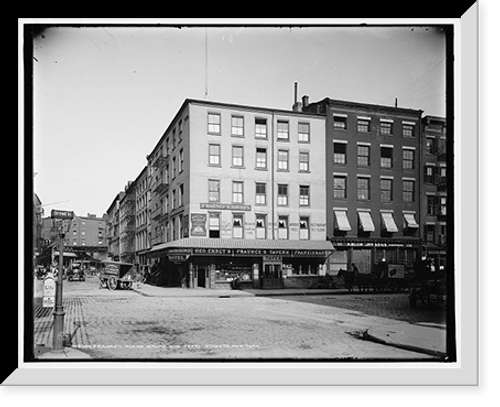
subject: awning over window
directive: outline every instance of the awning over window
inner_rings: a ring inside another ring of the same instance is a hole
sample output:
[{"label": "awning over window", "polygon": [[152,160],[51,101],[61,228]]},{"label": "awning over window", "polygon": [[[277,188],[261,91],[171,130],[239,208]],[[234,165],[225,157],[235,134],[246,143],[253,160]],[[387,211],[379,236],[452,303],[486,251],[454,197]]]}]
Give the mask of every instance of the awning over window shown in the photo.
[{"label": "awning over window", "polygon": [[381,212],[382,221],[383,225],[387,232],[394,233],[398,232],[398,229],[392,212]]},{"label": "awning over window", "polygon": [[366,211],[359,211],[358,213],[359,221],[360,219],[361,229],[365,232],[375,232],[375,228],[370,212]]},{"label": "awning over window", "polygon": [[403,213],[404,218],[406,223],[406,227],[409,228],[419,228],[419,226],[415,218],[415,214],[411,213]]},{"label": "awning over window", "polygon": [[347,211],[343,210],[334,210],[334,212],[336,220],[337,229],[341,231],[351,231],[351,226],[348,219],[347,215]]}]

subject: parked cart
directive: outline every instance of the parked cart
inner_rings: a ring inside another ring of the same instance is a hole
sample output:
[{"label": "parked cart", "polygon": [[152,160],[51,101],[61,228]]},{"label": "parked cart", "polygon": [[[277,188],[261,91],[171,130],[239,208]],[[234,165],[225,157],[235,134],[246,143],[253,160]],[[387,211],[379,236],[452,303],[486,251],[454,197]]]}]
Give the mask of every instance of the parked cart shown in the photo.
[{"label": "parked cart", "polygon": [[106,287],[111,290],[114,290],[118,288],[127,290],[132,288],[133,283],[135,279],[135,272],[133,264],[129,263],[115,262],[107,261],[109,262],[104,262],[105,266],[101,273],[99,278],[100,284],[100,288]]}]

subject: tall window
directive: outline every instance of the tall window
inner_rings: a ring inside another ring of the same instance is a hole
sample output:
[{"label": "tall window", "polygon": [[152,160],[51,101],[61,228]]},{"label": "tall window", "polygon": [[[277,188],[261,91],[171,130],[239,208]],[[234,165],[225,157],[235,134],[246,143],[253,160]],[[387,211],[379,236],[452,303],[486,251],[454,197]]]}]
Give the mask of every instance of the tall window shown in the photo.
[{"label": "tall window", "polygon": [[208,116],[208,133],[211,134],[220,134],[221,132],[221,119],[220,114],[213,113],[209,113]]},{"label": "tall window", "polygon": [[234,136],[244,136],[244,120],[243,116],[232,116],[231,127],[231,134]]},{"label": "tall window", "polygon": [[289,140],[289,123],[288,121],[284,121],[278,120],[277,123],[277,138],[280,140]]},{"label": "tall window", "polygon": [[172,196],[171,194],[172,200],[172,209],[173,211],[176,207],[177,209],[177,200],[175,188],[172,192]]},{"label": "tall window", "polygon": [[415,200],[415,181],[411,180],[403,180],[402,184],[403,190],[403,202],[414,202]]},{"label": "tall window", "polygon": [[243,195],[243,190],[244,190],[243,186],[243,182],[237,181],[233,181],[232,186],[233,203],[243,203],[244,196]]},{"label": "tall window", "polygon": [[411,149],[403,148],[403,169],[415,169],[415,150]]},{"label": "tall window", "polygon": [[216,213],[212,212],[210,213],[209,214],[209,237],[212,238],[220,238],[220,213]]},{"label": "tall window", "polygon": [[244,161],[243,146],[233,146],[232,149],[232,163],[233,167],[243,167],[244,163]]},{"label": "tall window", "polygon": [[360,167],[368,167],[370,164],[370,146],[366,145],[357,145],[357,165]]},{"label": "tall window", "polygon": [[435,181],[435,166],[425,166],[424,169],[424,182],[427,183],[434,183]]},{"label": "tall window", "polygon": [[310,142],[310,128],[309,123],[299,123],[298,126],[298,140],[299,142],[308,143]]},{"label": "tall window", "polygon": [[381,146],[380,149],[380,164],[381,168],[392,168],[393,166],[393,149],[394,148],[390,147]]},{"label": "tall window", "polygon": [[214,166],[220,166],[221,164],[221,146],[218,144],[209,144],[209,165]]},{"label": "tall window", "polygon": [[266,205],[266,184],[264,183],[256,183],[256,193],[255,204],[258,205]]},{"label": "tall window", "polygon": [[267,169],[267,152],[266,148],[257,148],[256,151],[256,168],[259,169]]},{"label": "tall window", "polygon": [[304,240],[309,240],[310,236],[309,219],[309,217],[300,217],[299,224],[299,239]]},{"label": "tall window", "polygon": [[243,238],[243,214],[233,214],[233,238]]},{"label": "tall window", "polygon": [[184,197],[184,187],[182,183],[179,187],[179,206],[181,206],[183,205]]},{"label": "tall window", "polygon": [[278,219],[278,238],[281,239],[288,239],[288,216],[279,216]]},{"label": "tall window", "polygon": [[385,178],[381,178],[380,181],[380,192],[381,194],[380,198],[381,202],[392,202],[393,198],[393,180],[391,179]]},{"label": "tall window", "polygon": [[415,125],[411,124],[403,124],[402,127],[402,132],[403,136],[408,137],[414,137],[415,135]]},{"label": "tall window", "polygon": [[439,205],[439,213],[437,214],[444,216],[447,214],[447,197],[445,196],[441,196],[439,199],[440,204]]},{"label": "tall window", "polygon": [[177,158],[173,157],[172,162],[172,179],[175,179],[177,170],[176,159]]},{"label": "tall window", "polygon": [[220,202],[220,181],[218,180],[209,180],[209,202]]},{"label": "tall window", "polygon": [[437,142],[435,138],[433,137],[427,137],[426,140],[426,153],[429,154],[435,154],[437,151]]},{"label": "tall window", "polygon": [[284,184],[278,184],[278,197],[277,204],[280,206],[288,206],[288,185]]},{"label": "tall window", "polygon": [[342,175],[334,175],[333,185],[334,187],[334,198],[346,199],[347,197],[347,177]]},{"label": "tall window", "polygon": [[255,137],[258,138],[267,138],[267,119],[263,118],[255,118]]},{"label": "tall window", "polygon": [[256,238],[259,239],[265,239],[266,237],[267,224],[266,219],[266,215],[264,214],[256,214]]},{"label": "tall window", "polygon": [[287,171],[289,170],[289,154],[288,150],[278,150],[278,170]]},{"label": "tall window", "polygon": [[427,198],[427,215],[435,215],[436,213],[437,201],[437,197],[432,195],[428,195]]},{"label": "tall window", "polygon": [[309,152],[299,152],[299,172],[308,172],[310,171],[309,166]]},{"label": "tall window", "polygon": [[345,130],[347,127],[347,117],[341,116],[334,116],[333,119],[333,124],[334,130]]},{"label": "tall window", "polygon": [[357,132],[362,133],[366,133],[370,132],[370,120],[366,119],[358,119],[357,122]]},{"label": "tall window", "polygon": [[357,180],[357,200],[360,201],[366,201],[370,199],[370,178],[366,177],[358,177]]},{"label": "tall window", "polygon": [[347,143],[342,143],[334,142],[334,163],[337,164],[346,164],[347,152]]},{"label": "tall window", "polygon": [[310,204],[310,198],[309,200],[310,194],[309,195],[310,190],[310,187],[308,186],[301,185],[299,188],[299,206],[309,206]]},{"label": "tall window", "polygon": [[380,133],[384,135],[392,135],[393,133],[393,123],[391,122],[385,121],[381,121],[380,124]]},{"label": "tall window", "polygon": [[183,171],[184,167],[184,154],[183,149],[180,149],[179,154],[179,173]]}]

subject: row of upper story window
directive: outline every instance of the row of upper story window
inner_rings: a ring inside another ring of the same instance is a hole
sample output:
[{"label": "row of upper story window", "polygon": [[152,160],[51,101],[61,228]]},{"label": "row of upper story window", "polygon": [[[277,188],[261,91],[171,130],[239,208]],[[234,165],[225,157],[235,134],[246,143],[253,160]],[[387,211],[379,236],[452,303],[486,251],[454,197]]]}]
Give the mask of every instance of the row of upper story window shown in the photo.
[{"label": "row of upper story window", "polygon": [[[210,113],[209,111],[207,118],[207,131],[209,135],[217,135],[219,136],[223,134],[221,115],[220,113]],[[233,114],[231,117],[231,124],[230,135],[234,137],[245,137],[245,117],[242,115]],[[291,141],[291,136],[290,121],[285,119],[278,119],[276,127],[276,136],[278,141]],[[263,117],[254,117],[254,132],[253,136],[258,139],[268,139],[268,119]],[[310,143],[311,132],[310,129],[310,123],[306,121],[299,121],[297,124],[297,142],[302,143]]]},{"label": "row of upper story window", "polygon": [[[368,167],[372,165],[372,146],[367,143],[358,143],[356,146],[356,158],[358,167]],[[348,142],[339,140],[333,142],[333,163],[336,165],[347,165],[348,161]],[[379,151],[379,164],[380,168],[391,169],[395,167],[394,162],[394,146],[390,145],[380,145],[378,149]],[[416,148],[408,146],[406,147],[402,147],[402,160],[401,165],[403,170],[414,170],[416,167]]]},{"label": "row of upper story window", "polygon": [[[268,204],[268,190],[266,182],[255,182],[255,187],[254,202],[256,206],[264,206]],[[208,179],[208,202],[213,203],[221,203],[221,181],[214,179]],[[241,204],[245,203],[245,187],[243,181],[232,181],[232,204]],[[289,196],[290,188],[289,184],[277,183],[277,206],[289,206]],[[302,207],[310,207],[310,185],[299,185],[298,196],[296,197],[298,205]]]},{"label": "row of upper story window", "polygon": [[[268,170],[268,149],[265,147],[257,147],[255,150],[255,156],[250,158],[256,167],[253,168],[260,170]],[[221,167],[222,163],[221,144],[217,143],[210,143],[209,146],[208,166],[215,167]],[[245,168],[245,155],[244,146],[240,145],[232,145],[231,167],[236,168]],[[277,171],[290,171],[290,153],[288,149],[278,149],[277,154]],[[300,172],[310,172],[310,155],[309,151],[299,151],[297,166],[297,170]]]},{"label": "row of upper story window", "polygon": [[[358,174],[356,177],[356,189],[354,192],[358,201],[371,201],[373,198],[372,194],[373,187],[372,178],[368,175],[364,175]],[[333,179],[333,196],[334,200],[339,199],[344,200],[348,199],[350,192],[348,186],[348,174],[334,174]],[[380,177],[378,184],[379,201],[385,203],[390,203],[394,202],[394,179],[391,177]],[[407,203],[416,203],[416,179],[411,179],[403,178],[401,183],[402,187],[402,202]]]},{"label": "row of upper story window", "polygon": [[[374,134],[392,136],[396,135],[395,132],[394,119],[389,119],[379,118],[378,121],[370,117],[356,116],[355,129],[357,133]],[[348,119],[348,115],[333,113],[333,131],[345,131],[349,130],[350,121]],[[417,123],[410,121],[402,121],[401,126],[401,135],[404,137],[415,137],[417,132]]]}]

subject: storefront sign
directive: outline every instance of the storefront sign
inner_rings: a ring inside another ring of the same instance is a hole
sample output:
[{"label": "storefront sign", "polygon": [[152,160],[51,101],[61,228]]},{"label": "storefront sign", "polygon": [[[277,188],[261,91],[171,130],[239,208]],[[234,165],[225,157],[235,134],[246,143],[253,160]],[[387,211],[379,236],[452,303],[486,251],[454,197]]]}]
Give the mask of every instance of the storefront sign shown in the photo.
[{"label": "storefront sign", "polygon": [[394,248],[399,247],[414,248],[418,246],[417,243],[387,242],[356,242],[336,241],[332,241],[334,246],[345,247],[377,247]]},{"label": "storefront sign", "polygon": [[405,274],[405,266],[403,265],[399,265],[389,264],[388,267],[388,277],[391,278],[404,278]]},{"label": "storefront sign", "polygon": [[282,256],[278,256],[266,255],[267,256],[263,256],[263,262],[282,262],[283,258]]},{"label": "storefront sign", "polygon": [[198,236],[205,237],[206,235],[206,224],[207,216],[206,214],[192,213],[191,214],[191,233],[190,231],[191,236]]},{"label": "storefront sign", "polygon": [[175,254],[190,254],[196,256],[231,256],[254,257],[266,256],[293,257],[326,257],[328,253],[324,250],[300,250],[278,249],[242,249],[220,248],[187,248],[183,249],[171,249],[168,253],[169,256]]},{"label": "storefront sign", "polygon": [[251,205],[241,204],[235,204],[215,203],[200,203],[200,209],[219,210],[245,211],[251,211]]}]

